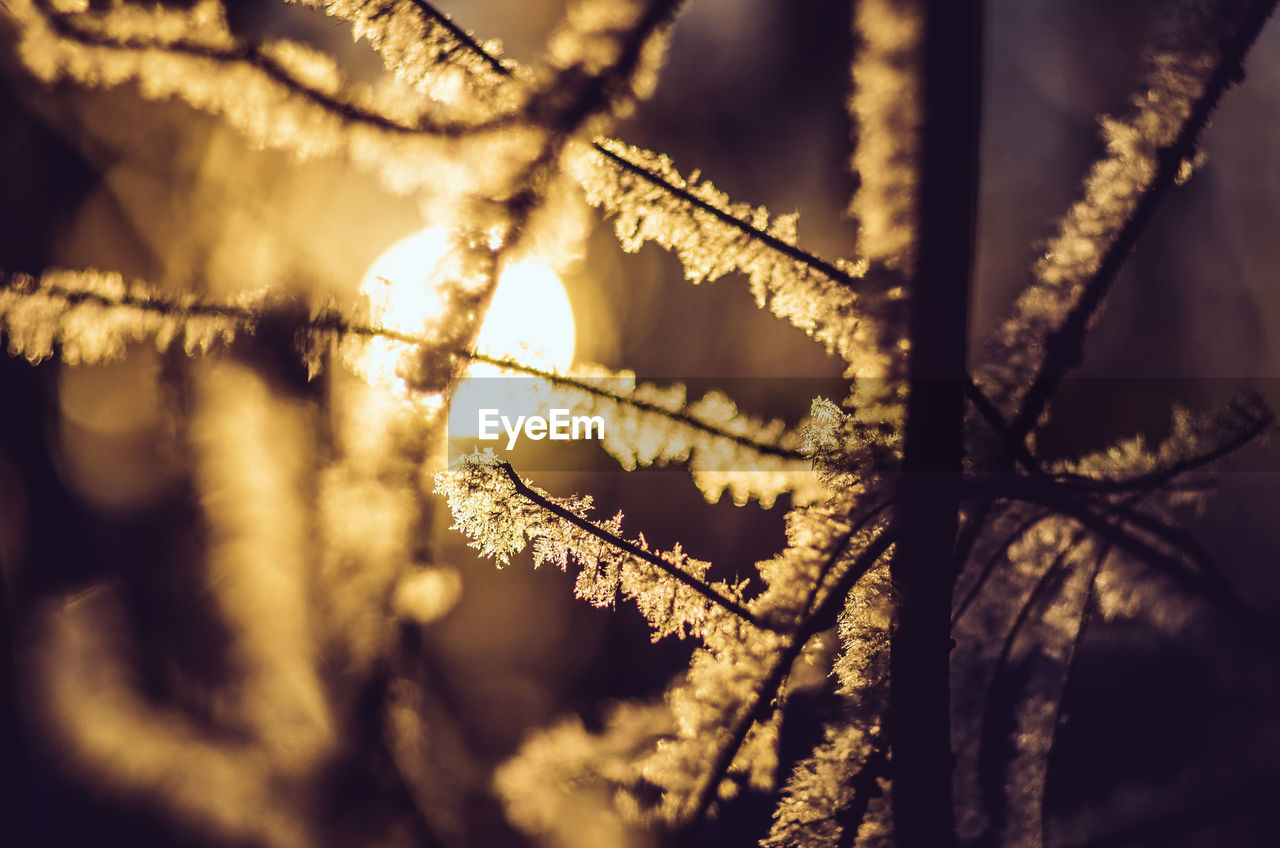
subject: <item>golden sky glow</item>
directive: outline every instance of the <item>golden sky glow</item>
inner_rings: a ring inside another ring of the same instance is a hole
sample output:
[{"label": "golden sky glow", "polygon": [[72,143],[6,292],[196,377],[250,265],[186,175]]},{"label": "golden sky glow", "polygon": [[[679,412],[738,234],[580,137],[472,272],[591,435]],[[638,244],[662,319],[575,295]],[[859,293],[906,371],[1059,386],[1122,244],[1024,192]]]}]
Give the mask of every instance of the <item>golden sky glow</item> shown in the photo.
[{"label": "golden sky glow", "polygon": [[[477,351],[495,357],[511,359],[540,368],[564,371],[572,364],[575,350],[575,324],[571,306],[561,280],[550,267],[534,258],[507,267],[502,276],[477,340]],[[434,320],[442,317],[445,307],[433,282],[435,270],[448,251],[448,232],[441,228],[425,228],[394,243],[371,264],[361,283],[361,291],[369,297],[375,322],[403,332],[420,332]],[[384,339],[373,339],[355,366],[371,383],[400,395],[406,391],[402,380],[396,376],[396,365],[407,346]],[[496,376],[500,372],[488,366],[473,365],[469,371],[470,376]]]}]

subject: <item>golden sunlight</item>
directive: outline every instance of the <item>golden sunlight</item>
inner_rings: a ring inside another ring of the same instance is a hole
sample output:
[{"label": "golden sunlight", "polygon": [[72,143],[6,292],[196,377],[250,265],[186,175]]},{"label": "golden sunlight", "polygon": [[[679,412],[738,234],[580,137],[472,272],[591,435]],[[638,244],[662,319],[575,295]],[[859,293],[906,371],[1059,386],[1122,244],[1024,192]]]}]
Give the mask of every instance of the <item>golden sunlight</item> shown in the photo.
[{"label": "golden sunlight", "polygon": [[[569,299],[558,276],[548,265],[534,258],[509,266],[502,275],[477,340],[477,352],[547,370],[564,371],[572,364],[575,348],[575,322]],[[389,247],[370,265],[361,283],[361,290],[370,300],[373,320],[387,327],[409,333],[421,332],[433,319],[443,316],[445,308],[433,279],[449,248],[449,234],[444,228],[427,228],[404,238]],[[396,373],[397,363],[408,346],[385,339],[372,339],[353,365],[373,385],[403,398],[408,391]],[[500,376],[499,369],[475,363],[468,369],[468,377]]]}]

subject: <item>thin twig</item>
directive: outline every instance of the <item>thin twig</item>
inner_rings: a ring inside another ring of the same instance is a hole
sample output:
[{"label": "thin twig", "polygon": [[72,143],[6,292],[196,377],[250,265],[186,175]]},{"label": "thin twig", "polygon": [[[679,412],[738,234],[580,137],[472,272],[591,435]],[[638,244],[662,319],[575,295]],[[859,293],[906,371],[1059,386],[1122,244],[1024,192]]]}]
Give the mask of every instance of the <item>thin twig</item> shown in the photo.
[{"label": "thin twig", "polygon": [[509,463],[503,462],[498,466],[510,480],[520,495],[572,525],[619,550],[654,566],[674,579],[692,589],[707,600],[760,629],[785,634],[791,631],[764,619],[733,599],[724,595],[702,581],[691,576],[663,558],[623,538],[604,530],[596,525],[542,495],[525,483]]},{"label": "thin twig", "polygon": [[477,42],[471,34],[454,23],[451,18],[424,0],[410,0],[411,4],[446,30],[467,49],[487,64],[499,75],[510,78],[513,73],[499,59],[488,52]]},{"label": "thin twig", "polygon": [[[962,600],[956,607],[952,615],[952,624],[953,628],[969,609],[1010,547],[1037,524],[1053,516],[1051,512],[1041,511],[1019,524],[1012,534],[1007,536],[988,559],[979,575]],[[990,504],[994,501],[984,501],[983,504]]]},{"label": "thin twig", "polygon": [[893,543],[892,530],[883,527],[854,561],[840,576],[811,615],[809,621],[800,631],[800,635],[806,639],[836,625],[846,597],[858,580],[862,578],[889,549]]},{"label": "thin twig", "polygon": [[1107,501],[1100,506],[1106,513],[1116,517],[1122,522],[1151,535],[1170,548],[1178,552],[1197,567],[1204,578],[1218,584],[1225,591],[1230,591],[1220,568],[1212,556],[1194,536],[1182,529],[1171,526],[1124,503],[1119,504]]},{"label": "thin twig", "polygon": [[[1129,525],[1150,535],[1178,553],[1198,568],[1204,578],[1217,584],[1225,592],[1231,591],[1221,574],[1221,570],[1206,549],[1189,533],[1136,509],[1136,504],[1152,490],[1143,486],[1119,490],[1129,492],[1129,496],[1119,502],[1086,496],[1084,500],[1079,502],[1092,504],[1100,511],[1117,519],[1121,525]],[[1060,500],[1072,500],[1080,497],[1081,493],[1059,483],[1051,482],[1044,478],[1029,478],[1021,477],[1008,481],[1012,491],[1025,492],[1036,489],[1051,489],[1062,494]]]},{"label": "thin twig", "polygon": [[1256,4],[1244,18],[1237,33],[1222,44],[1212,72],[1200,95],[1194,102],[1173,143],[1158,151],[1156,171],[1147,189],[1103,255],[1097,269],[1085,284],[1083,293],[1063,322],[1045,341],[1045,355],[1011,425],[1013,435],[1020,441],[1033,429],[1064,376],[1082,360],[1085,335],[1092,319],[1162,198],[1176,182],[1184,162],[1194,156],[1199,137],[1223,94],[1229,86],[1243,78],[1242,61],[1277,4],[1277,0],[1266,0]]},{"label": "thin twig", "polygon": [[463,354],[473,361],[525,374],[631,407],[639,411],[658,415],[750,449],[761,454],[797,461],[807,461],[808,457],[799,451],[754,439],[749,436],[733,433],[701,420],[686,412],[670,410],[650,402],[602,389],[584,379],[555,373],[519,363],[513,360],[492,357],[484,354],[470,353]]},{"label": "thin twig", "polygon": [[849,806],[837,810],[835,818],[840,828],[840,835],[837,848],[854,848],[860,828],[872,799],[882,794],[879,784],[880,778],[888,776],[889,767],[889,753],[888,746],[879,734],[873,734],[871,741],[872,749],[855,776],[849,781],[851,798]]},{"label": "thin twig", "polygon": [[1038,475],[1045,474],[1041,464],[1029,450],[1023,438],[1016,435],[1010,425],[994,404],[986,396],[969,375],[965,373],[963,388],[966,396],[995,433],[1011,459],[1021,464],[1028,473]]},{"label": "thin twig", "polygon": [[[965,395],[996,435],[1007,453],[1000,470],[1011,471],[1015,462],[1021,464],[1030,475],[1037,476],[1044,474],[1042,466],[1027,447],[1024,441],[1013,436],[1005,418],[976,384],[971,376],[966,372],[963,379],[963,389]],[[969,521],[959,533],[955,549],[953,568],[954,579],[958,579],[972,549],[979,539],[994,504],[993,500],[983,500],[976,505]],[[993,571],[998,559],[1012,542],[1012,537],[1002,545],[996,555],[988,561],[978,579],[958,609],[953,609],[951,622],[953,627],[983,586]]]},{"label": "thin twig", "polygon": [[741,219],[729,212],[699,197],[687,189],[676,185],[657,173],[611,149],[608,144],[623,146],[625,142],[604,139],[593,142],[592,147],[613,164],[659,188],[671,196],[686,203],[747,235],[753,239],[836,282],[851,287],[856,287],[865,283],[863,279],[843,270],[834,264]]},{"label": "thin twig", "polygon": [[373,126],[381,130],[403,134],[420,134],[426,132],[452,137],[498,129],[514,121],[514,115],[504,115],[478,122],[431,122],[424,115],[415,123],[404,123],[379,112],[364,108],[301,81],[263,51],[259,45],[242,40],[230,48],[219,48],[207,44],[179,39],[170,41],[132,37],[114,37],[79,26],[75,18],[82,13],[64,13],[53,8],[49,0],[34,0],[53,30],[61,36],[86,46],[129,51],[158,50],[226,64],[241,64],[253,67],[275,82],[308,99],[318,106],[341,117],[345,121]]},{"label": "thin twig", "polygon": [[[837,588],[827,595],[810,617],[809,623],[790,636],[790,640],[782,650],[765,681],[755,689],[751,698],[734,722],[729,741],[720,751],[699,787],[690,821],[690,827],[696,827],[709,810],[720,782],[727,773],[752,726],[764,717],[785,677],[810,638],[834,625],[840,608],[832,599],[837,598],[841,602],[857,580],[867,573],[888,549],[890,544],[888,531],[881,531],[860,553],[842,575]],[[831,555],[836,558],[844,550],[842,546]]]},{"label": "thin twig", "polygon": [[[659,188],[671,196],[713,216],[720,221],[739,230],[753,239],[836,282],[852,287],[861,284],[861,280],[833,263],[750,224],[697,196],[683,187],[677,186],[643,166],[610,149],[609,145],[628,146],[625,141],[603,138],[594,141],[591,146],[607,160]],[[512,72],[464,30],[456,25],[450,18],[423,0],[412,0],[413,4],[445,28],[471,52],[505,77],[512,77]]]},{"label": "thin twig", "polygon": [[839,557],[848,543],[858,533],[869,526],[874,520],[888,509],[892,507],[895,502],[893,498],[887,498],[865,513],[841,536],[828,559],[820,570],[814,587],[806,601],[805,605],[806,609],[817,599],[818,594],[829,575],[839,561]]},{"label": "thin twig", "polygon": [[977,755],[981,795],[986,812],[993,825],[1003,825],[1004,811],[996,808],[998,790],[1005,782],[992,773],[990,747],[994,743],[997,693],[1009,668],[1014,647],[1036,604],[1065,577],[1063,566],[1069,553],[1087,533],[1082,529],[1073,536],[1036,581],[1024,602],[1020,606],[1010,628],[1006,633],[988,687],[979,724],[979,738]]},{"label": "thin twig", "polygon": [[[1089,624],[1093,617],[1093,610],[1096,602],[1097,580],[1110,553],[1110,546],[1103,546],[1096,559],[1090,576],[1076,634],[1069,652],[1059,697],[1055,709],[1055,716],[1051,725],[1049,748],[1045,756],[1044,796],[1048,798],[1051,766],[1059,737],[1058,730],[1062,723],[1065,715],[1067,693],[1077,670],[1079,657]],[[1041,803],[1041,846],[1049,845],[1049,804]]]},{"label": "thin twig", "polygon": [[1006,498],[1040,504],[1076,520],[1117,548],[1176,580],[1194,595],[1217,605],[1246,633],[1273,652],[1280,653],[1280,627],[1250,608],[1225,586],[1187,567],[1179,556],[1169,554],[1121,527],[1114,526],[1110,517],[1100,514],[1090,505],[1053,486],[988,485],[966,481],[961,490],[984,498],[991,497]]},{"label": "thin twig", "polygon": [[1141,488],[1154,489],[1162,487],[1178,476],[1211,464],[1235,452],[1267,431],[1275,422],[1275,416],[1262,400],[1254,395],[1232,403],[1230,408],[1248,424],[1233,436],[1205,452],[1174,463],[1166,468],[1160,469],[1141,475],[1113,480],[1084,477],[1079,475],[1055,475],[1055,479],[1065,484],[1098,492],[1108,492]]},{"label": "thin twig", "polygon": [[[536,97],[531,105],[531,116],[545,126],[551,126],[547,120],[539,121],[540,108],[539,101],[545,99],[560,135],[565,136],[581,127],[588,118],[604,109],[611,107],[618,98],[616,81],[628,78],[639,68],[645,47],[653,36],[672,22],[684,0],[646,0],[646,8],[622,41],[607,69],[585,75],[582,68],[571,69],[549,88]],[[561,89],[564,84],[582,87],[576,96],[566,101]]]},{"label": "thin twig", "polygon": [[[588,378],[580,378],[538,368],[510,359],[455,349],[453,354],[472,361],[523,374],[674,421],[764,455],[800,462],[808,461],[808,457],[799,451],[720,428],[687,412],[670,410],[653,403],[600,388]],[[71,289],[42,282],[24,275],[7,275],[0,272],[0,290],[22,288],[60,298],[71,304],[90,302],[106,306],[123,306],[168,317],[213,317],[235,322],[243,331],[252,332],[272,305],[255,308],[195,300],[186,303],[156,295],[141,296],[128,291],[118,299],[97,292]],[[318,314],[296,317],[297,326],[304,331],[326,332],[368,338],[381,338],[413,346],[428,347],[437,343],[422,334],[409,333],[386,327],[353,322],[332,311],[325,311]],[[288,310],[293,304],[281,303],[278,307]]]},{"label": "thin twig", "polygon": [[773,706],[773,695],[778,691],[791,667],[807,641],[793,636],[781,653],[776,654],[768,676],[753,692],[750,698],[734,720],[728,741],[719,750],[715,759],[703,777],[694,796],[694,800],[687,827],[692,830],[700,826],[714,801],[719,784],[727,774],[752,726],[763,719]]}]

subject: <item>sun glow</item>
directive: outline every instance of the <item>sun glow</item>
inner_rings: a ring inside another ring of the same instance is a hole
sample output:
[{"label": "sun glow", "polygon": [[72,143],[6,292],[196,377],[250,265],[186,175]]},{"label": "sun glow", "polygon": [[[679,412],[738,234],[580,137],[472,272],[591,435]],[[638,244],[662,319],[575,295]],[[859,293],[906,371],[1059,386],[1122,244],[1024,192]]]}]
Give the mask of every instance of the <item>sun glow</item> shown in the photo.
[{"label": "sun glow", "polygon": [[[566,371],[573,362],[575,343],[575,323],[569,299],[558,276],[547,264],[532,258],[505,268],[478,336],[475,352],[545,370]],[[449,249],[449,233],[441,228],[426,228],[393,244],[372,263],[361,282],[361,291],[369,298],[375,323],[406,333],[421,333],[443,316],[446,306],[436,285],[441,263]],[[373,385],[405,398],[410,391],[396,372],[399,361],[411,346],[383,338],[371,339],[354,364],[358,371]],[[504,373],[493,366],[475,362],[468,368],[467,377],[499,377]]]}]

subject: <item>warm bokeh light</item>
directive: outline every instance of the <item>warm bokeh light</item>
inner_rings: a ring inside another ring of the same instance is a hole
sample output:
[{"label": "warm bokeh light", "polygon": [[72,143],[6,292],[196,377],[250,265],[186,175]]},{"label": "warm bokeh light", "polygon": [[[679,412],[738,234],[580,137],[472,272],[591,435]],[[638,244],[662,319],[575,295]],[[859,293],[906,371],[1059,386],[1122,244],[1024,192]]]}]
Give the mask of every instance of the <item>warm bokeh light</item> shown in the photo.
[{"label": "warm bokeh light", "polygon": [[[557,274],[544,263],[532,258],[508,267],[503,273],[477,340],[477,351],[488,356],[512,360],[541,369],[564,371],[572,364],[575,347],[575,322],[568,296]],[[441,228],[427,228],[395,242],[370,265],[361,283],[361,291],[370,298],[374,320],[384,326],[409,333],[420,332],[433,320],[442,317],[445,309],[434,280],[437,268],[449,250],[449,233]],[[396,376],[397,363],[408,346],[385,339],[372,339],[355,366],[372,384],[403,396],[407,391],[402,380]],[[477,363],[470,367],[468,377],[497,377],[499,369]]]},{"label": "warm bokeh light", "polygon": [[168,417],[161,378],[161,359],[154,349],[139,344],[123,359],[90,367],[61,369],[57,386],[59,416],[60,475],[79,497],[100,511],[118,514],[141,510],[153,506],[172,493],[181,476],[180,453],[172,423]]}]

